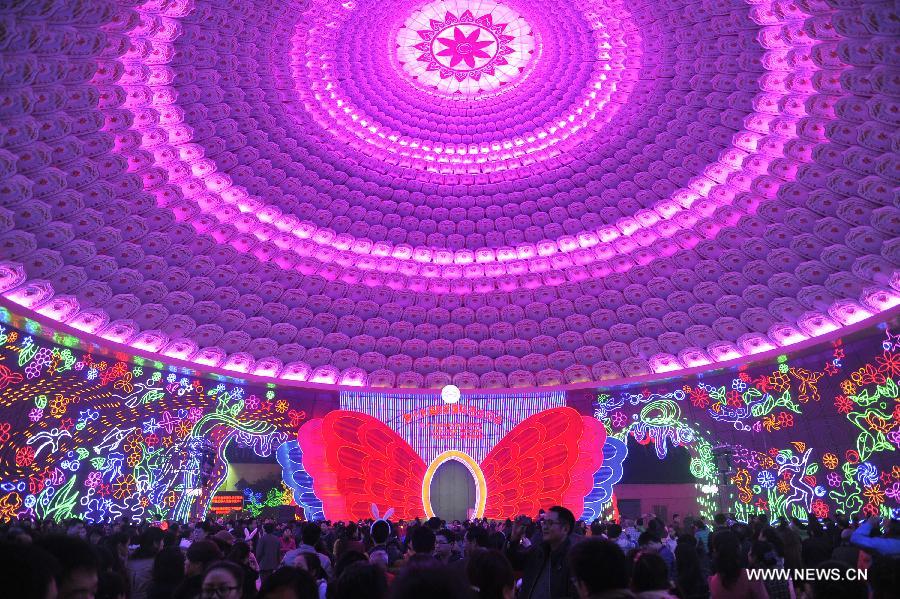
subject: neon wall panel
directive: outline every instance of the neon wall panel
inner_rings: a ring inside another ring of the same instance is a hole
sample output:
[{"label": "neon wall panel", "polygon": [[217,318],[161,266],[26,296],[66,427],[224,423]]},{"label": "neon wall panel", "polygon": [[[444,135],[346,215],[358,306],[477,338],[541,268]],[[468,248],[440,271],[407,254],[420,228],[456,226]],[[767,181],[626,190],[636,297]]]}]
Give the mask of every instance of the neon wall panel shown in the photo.
[{"label": "neon wall panel", "polygon": [[[81,351],[77,339],[59,335],[47,342],[36,328],[15,328],[7,322],[0,333],[0,511],[5,519],[21,514],[57,518],[75,515],[96,521],[119,516],[182,519],[203,513],[212,494],[225,475],[228,444],[246,447],[283,465],[285,486],[252,498],[254,505],[296,503],[311,517],[328,515],[329,501],[351,477],[373,481],[403,471],[389,495],[358,489],[355,505],[341,508],[353,515],[374,503],[382,513],[391,508],[408,516],[425,514],[421,485],[440,447],[483,471],[486,515],[500,517],[534,499],[527,487],[545,470],[516,459],[531,450],[540,460],[560,448],[564,472],[582,481],[555,490],[586,519],[615,512],[614,492],[626,453],[625,435],[653,445],[660,456],[677,444],[688,447],[705,514],[711,514],[719,484],[711,454],[713,446],[726,442],[735,448],[729,507],[741,516],[760,511],[786,516],[895,513],[900,499],[900,426],[898,422],[898,336],[884,326],[796,355],[744,368],[632,387],[566,392],[566,407],[557,393],[503,398],[474,394],[470,421],[453,414],[432,414],[435,437],[424,443],[404,428],[425,406],[443,409],[438,395],[385,397],[375,394],[350,395],[205,377],[127,356]],[[384,454],[405,459],[406,469],[378,467],[353,466]],[[331,460],[327,454],[346,448],[356,452],[361,461]],[[382,440],[353,445],[345,439],[366,439],[370,433]],[[514,477],[504,477],[507,464],[518,464]],[[469,435],[483,435],[474,450]],[[458,404],[461,410],[468,405],[465,393]],[[305,443],[318,434],[323,443]]]}]

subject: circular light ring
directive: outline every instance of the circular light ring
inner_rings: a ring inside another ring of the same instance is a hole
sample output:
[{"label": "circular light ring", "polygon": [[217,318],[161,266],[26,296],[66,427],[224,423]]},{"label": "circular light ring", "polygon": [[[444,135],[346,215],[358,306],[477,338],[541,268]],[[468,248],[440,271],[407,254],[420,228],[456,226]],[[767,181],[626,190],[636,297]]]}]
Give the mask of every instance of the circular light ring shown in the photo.
[{"label": "circular light ring", "polygon": [[[336,134],[350,132],[345,136],[350,144],[369,154],[387,152],[409,160],[414,167],[448,173],[459,172],[481,172],[487,168],[482,162],[500,160],[505,161],[547,148],[569,138],[583,127],[577,123],[561,128],[558,123],[550,125],[547,131],[534,132],[509,142],[510,147],[497,155],[492,150],[483,155],[480,148],[474,149],[463,144],[432,143],[426,139],[401,140],[399,135],[374,120],[361,106],[371,104],[375,96],[361,99],[361,104],[357,105],[341,96],[339,83],[334,82],[342,77],[329,75],[333,65],[331,58],[336,52],[325,51],[317,54],[326,58],[322,62],[303,61],[300,69],[295,68],[295,80],[303,83],[302,88],[312,90],[312,96],[317,102],[304,101],[305,110],[317,115],[320,126]],[[342,38],[339,47],[352,46],[353,41],[370,37],[360,32],[347,38]],[[596,110],[586,112],[584,118],[590,120],[603,109],[602,96]],[[441,114],[441,122],[453,122],[455,117],[451,114]],[[375,68],[365,72],[377,78],[383,69]],[[325,28],[309,27],[308,32],[319,32]],[[390,49],[373,54],[377,56],[390,53]],[[342,79],[360,79],[359,72],[355,76]],[[576,105],[593,100],[580,99]],[[601,86],[600,81],[595,79],[593,86]],[[325,103],[320,110],[315,103]],[[566,122],[566,118],[555,117],[561,122]],[[367,29],[372,25],[366,20]]]}]

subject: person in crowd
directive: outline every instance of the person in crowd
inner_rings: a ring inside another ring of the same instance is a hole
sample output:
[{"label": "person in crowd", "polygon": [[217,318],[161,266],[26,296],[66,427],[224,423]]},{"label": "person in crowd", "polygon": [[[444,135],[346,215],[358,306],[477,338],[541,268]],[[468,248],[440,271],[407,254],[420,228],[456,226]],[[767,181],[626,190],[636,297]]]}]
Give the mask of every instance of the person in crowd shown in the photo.
[{"label": "person in crowd", "polygon": [[879,532],[879,517],[872,517],[861,524],[851,536],[851,543],[862,549],[890,557],[900,557],[900,523],[896,521],[886,521],[881,536],[872,536]]},{"label": "person in crowd", "polygon": [[295,559],[302,553],[317,553],[319,557],[322,567],[329,577],[333,574],[330,558],[318,549],[318,545],[321,539],[322,531],[318,524],[309,522],[302,527],[301,534],[301,543],[297,545],[296,549],[288,552],[282,561],[282,565],[292,566]]},{"label": "person in crowd", "polygon": [[382,569],[385,573],[389,585],[396,576],[389,571],[389,559],[387,553],[382,550],[375,550],[370,552],[369,557],[369,563]]},{"label": "person in crowd", "polygon": [[[458,576],[455,570],[432,559],[428,561],[412,564],[402,570],[393,583],[389,595],[390,599],[471,599],[474,595],[463,577]],[[433,534],[426,526],[420,526]]]},{"label": "person in crowd", "polygon": [[623,529],[619,524],[612,522],[607,525],[606,530],[606,534],[609,540],[615,543],[627,554],[634,546],[628,535],[624,534]]},{"label": "person in crowd", "polygon": [[[754,541],[749,556],[749,564],[751,569],[766,569],[771,570],[779,568],[778,563],[779,559],[774,546],[767,542],[763,541]],[[777,580],[768,578],[763,580],[763,584],[770,599],[792,599],[795,595],[791,580]]]},{"label": "person in crowd", "polygon": [[754,536],[752,540],[765,542],[771,544],[777,556],[777,567],[783,568],[785,564],[784,553],[784,546],[782,542],[782,538],[777,531],[766,523],[760,527],[759,532]]},{"label": "person in crowd", "polygon": [[178,546],[170,546],[164,548],[156,554],[153,565],[151,582],[148,589],[147,599],[170,599],[174,594],[176,589],[183,580],[185,573],[185,558],[184,553]]},{"label": "person in crowd", "polygon": [[260,571],[260,576],[263,581],[279,566],[279,563],[287,563],[284,558],[289,554],[293,553],[296,549],[288,552],[283,556],[280,555],[281,540],[275,533],[275,522],[268,522],[263,525],[263,534],[257,539],[256,556]]},{"label": "person in crowd", "polygon": [[191,532],[188,540],[188,544],[205,540],[208,536],[209,528],[207,522],[197,522]]},{"label": "person in crowd", "polygon": [[409,540],[408,555],[403,565],[407,566],[414,563],[420,563],[435,560],[434,553],[436,541],[436,537],[432,529],[424,525],[419,525],[409,532]]},{"label": "person in crowd", "polygon": [[328,583],[328,578],[322,567],[318,554],[314,552],[306,552],[299,555],[295,560],[295,567],[305,570],[312,576],[316,583],[319,593],[320,599],[325,599]]},{"label": "person in crowd", "polygon": [[783,548],[784,563],[784,567],[791,570],[803,567],[802,558],[802,541],[796,528],[790,525],[783,517],[775,531],[781,540],[781,544]]},{"label": "person in crowd", "polygon": [[468,558],[466,568],[466,574],[472,590],[477,599],[513,599],[515,591],[515,576],[511,565],[505,555],[496,549],[477,549]]},{"label": "person in crowd", "polygon": [[900,559],[880,555],[876,555],[867,571],[868,583],[871,590],[871,599],[891,599],[895,598],[900,587]]},{"label": "person in crowd", "polygon": [[850,528],[844,528],[840,533],[839,544],[832,550],[831,559],[842,562],[854,567],[858,564],[859,556],[859,549],[851,544],[851,538],[854,531]]},{"label": "person in crowd", "polygon": [[710,533],[704,520],[700,517],[692,518],[692,530],[694,536],[702,547],[703,552],[708,555],[709,551],[709,535]]},{"label": "person in crowd", "polygon": [[746,569],[742,567],[741,546],[741,541],[738,535],[730,530],[724,529],[716,532],[712,538],[713,546],[713,561],[715,573],[709,580],[710,593],[711,599],[768,599],[768,595],[762,582],[758,580],[750,581]]},{"label": "person in crowd", "polygon": [[720,513],[716,513],[713,519],[713,529],[708,536],[708,544],[707,549],[711,554],[714,541],[714,537],[720,532],[725,531],[729,531],[727,515]]},{"label": "person in crowd", "polygon": [[343,572],[350,566],[355,563],[364,563],[370,561],[366,554],[355,550],[351,550],[344,553],[341,557],[335,564],[333,578],[335,579],[339,579]]},{"label": "person in crowd", "polygon": [[488,549],[495,549],[501,551],[505,549],[508,541],[506,535],[501,531],[494,531],[489,534],[488,541]]},{"label": "person in crowd", "polygon": [[127,568],[130,578],[131,595],[132,599],[146,599],[148,594],[152,578],[152,573],[156,555],[162,550],[165,533],[157,527],[150,527],[140,535],[139,547],[127,562]]},{"label": "person in crowd", "polygon": [[472,526],[466,530],[465,534],[464,553],[467,555],[479,548],[487,548],[489,543],[489,534],[486,529],[480,526]]},{"label": "person in crowd", "polygon": [[98,579],[98,584],[95,599],[128,599],[129,591],[125,576],[117,571],[106,571],[99,574]]},{"label": "person in crowd", "polygon": [[523,577],[521,597],[525,599],[553,599],[573,596],[575,592],[569,570],[568,553],[572,545],[571,534],[574,528],[575,518],[571,511],[561,506],[553,506],[545,514],[541,524],[543,541],[527,549],[521,548],[520,543],[524,533],[524,522],[519,519],[512,529],[507,556],[515,569],[523,572]]},{"label": "person in crowd", "polygon": [[256,594],[256,584],[259,577],[259,567],[249,545],[243,541],[237,541],[232,546],[226,558],[227,560],[240,566],[243,572],[243,595],[250,598]]},{"label": "person in crowd", "polygon": [[[102,536],[102,530],[95,528],[92,533],[91,537],[100,537],[95,541],[90,542],[96,546],[107,552],[111,560],[110,568],[118,572],[127,573],[129,582],[131,578],[126,565],[129,561],[129,543],[130,539],[129,535],[123,532],[114,532],[106,536]],[[133,585],[129,584],[133,597],[134,589]],[[165,533],[163,533],[163,540],[165,537]]]},{"label": "person in crowd", "polygon": [[[866,583],[852,576],[842,576],[838,577],[822,576],[813,581],[804,583],[804,590],[803,594],[806,599],[869,599],[869,591]],[[828,570],[836,568],[843,572],[847,570],[847,566],[841,562],[827,560],[817,565],[819,569]],[[894,587],[892,596],[896,597],[896,589]]]},{"label": "person in crowd", "polygon": [[634,595],[628,588],[628,581],[625,555],[617,544],[603,538],[591,538],[574,545],[569,554],[570,571],[575,591],[571,596],[581,599],[633,599]]},{"label": "person in crowd", "polygon": [[0,542],[0,579],[3,585],[4,593],[11,597],[26,599],[55,599],[59,596],[56,581],[60,567],[58,562],[52,555],[38,547],[20,541],[17,533],[13,542]]},{"label": "person in crowd", "polygon": [[625,519],[622,526],[623,530],[623,533],[627,538],[632,548],[636,546],[637,540],[641,532],[637,529],[635,521],[631,519]]},{"label": "person in crowd", "polygon": [[655,531],[659,529],[655,527],[649,527],[652,528],[640,534],[638,541],[638,547],[641,552],[653,552],[659,554],[666,564],[669,578],[670,580],[674,580],[675,576],[675,560],[674,553],[661,540]]},{"label": "person in crowd", "polygon": [[703,599],[709,596],[709,590],[701,561],[702,545],[693,535],[686,534],[679,537],[675,552],[676,578],[676,586],[682,599]]},{"label": "person in crowd", "polygon": [[[445,564],[451,563],[461,559],[461,555],[454,550],[454,546],[456,538],[453,532],[445,528],[436,532],[435,539],[435,546],[434,555],[437,560]],[[504,546],[505,544],[505,536],[504,538]]]},{"label": "person in crowd", "polygon": [[281,567],[270,575],[262,583],[256,599],[319,599],[319,591],[315,582],[309,573],[301,569],[290,567]]},{"label": "person in crowd", "polygon": [[395,539],[391,538],[391,524],[386,520],[378,520],[372,524],[370,533],[371,539],[374,544],[370,549],[370,553],[381,550],[384,551],[388,558],[388,566],[393,566],[396,561],[400,558],[401,553],[398,544]]},{"label": "person in crowd", "polygon": [[88,542],[79,536],[48,535],[37,541],[37,546],[53,556],[59,564],[56,577],[56,584],[59,599],[94,599],[97,593],[99,564],[96,551]]},{"label": "person in crowd", "polygon": [[631,589],[639,599],[675,599],[670,591],[669,572],[668,566],[658,552],[640,552],[633,564],[631,579]]},{"label": "person in crowd", "polygon": [[230,551],[236,539],[231,533],[226,530],[222,529],[207,537],[212,541],[217,544],[223,555],[227,555]]},{"label": "person in crowd", "polygon": [[[356,562],[347,567],[341,575],[329,586],[328,599],[385,599],[388,593],[389,583],[384,569],[378,565]],[[383,551],[378,551],[381,553],[388,557]]]},{"label": "person in crowd", "polygon": [[833,548],[833,544],[823,527],[816,519],[810,518],[807,526],[808,538],[802,541],[801,546],[801,558],[805,567],[810,567],[815,568],[821,563],[830,559]]},{"label": "person in crowd", "polygon": [[335,559],[339,558],[347,550],[365,551],[365,547],[361,540],[360,530],[355,522],[351,522],[343,529],[342,533],[335,542],[333,547]]},{"label": "person in crowd", "polygon": [[296,540],[293,535],[292,527],[285,527],[281,534],[280,550],[279,557],[279,562],[283,559],[286,553],[295,549],[297,546]]},{"label": "person in crowd", "polygon": [[207,599],[248,599],[249,596],[244,593],[244,570],[239,565],[229,561],[218,561],[209,565],[202,577],[200,598]]},{"label": "person in crowd", "polygon": [[204,572],[213,563],[222,559],[223,555],[217,544],[209,540],[199,540],[191,543],[186,552],[185,571],[185,577],[173,595],[174,599],[194,599],[200,595]]}]

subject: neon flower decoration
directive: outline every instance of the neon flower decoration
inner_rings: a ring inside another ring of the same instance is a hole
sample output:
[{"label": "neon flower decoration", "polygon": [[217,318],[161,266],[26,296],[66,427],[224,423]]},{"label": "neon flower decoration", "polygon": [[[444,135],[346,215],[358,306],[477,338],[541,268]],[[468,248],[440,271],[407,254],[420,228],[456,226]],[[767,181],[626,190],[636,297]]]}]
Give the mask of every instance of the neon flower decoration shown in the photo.
[{"label": "neon flower decoration", "polygon": [[[605,424],[610,437],[619,440],[624,448],[629,437],[642,444],[652,444],[662,460],[673,447],[685,447],[691,455],[691,473],[696,477],[701,511],[708,518],[721,508],[717,496],[727,493],[729,509],[743,519],[753,513],[766,512],[773,517],[822,518],[832,515],[896,515],[900,508],[893,485],[900,479],[896,450],[900,449],[900,395],[893,366],[897,349],[888,328],[846,346],[840,340],[824,351],[794,358],[779,356],[773,368],[748,368],[692,382],[681,381],[677,387],[653,386],[636,391],[603,392],[591,403],[594,416]],[[734,448],[735,470],[722,487],[713,457],[712,447],[725,442]],[[608,516],[615,512],[614,495],[607,492],[598,512]],[[832,439],[824,435],[826,430],[841,430],[840,436]],[[836,396],[840,401],[826,400]]]}]

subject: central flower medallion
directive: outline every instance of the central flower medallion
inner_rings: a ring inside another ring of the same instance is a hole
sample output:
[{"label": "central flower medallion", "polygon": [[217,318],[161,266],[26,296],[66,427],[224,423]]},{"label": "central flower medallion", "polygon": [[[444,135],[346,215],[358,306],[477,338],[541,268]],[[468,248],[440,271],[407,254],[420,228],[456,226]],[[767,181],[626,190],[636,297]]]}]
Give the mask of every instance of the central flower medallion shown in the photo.
[{"label": "central flower medallion", "polygon": [[502,33],[508,24],[502,23],[493,23],[490,13],[476,18],[471,11],[467,11],[458,17],[450,12],[446,13],[444,22],[431,21],[431,29],[417,31],[424,41],[416,46],[422,53],[418,60],[428,64],[427,69],[433,71],[439,71],[441,78],[456,77],[459,82],[469,77],[477,81],[483,74],[494,75],[496,67],[509,64],[505,57],[515,52],[508,44],[516,38]]},{"label": "central flower medallion", "polygon": [[534,33],[522,17],[508,6],[492,2],[478,2],[475,8],[468,8],[469,2],[449,2],[439,1],[427,5],[409,17],[397,35],[398,58],[403,68],[417,84],[452,94],[471,95],[499,88],[520,77],[525,71],[535,51]]}]

